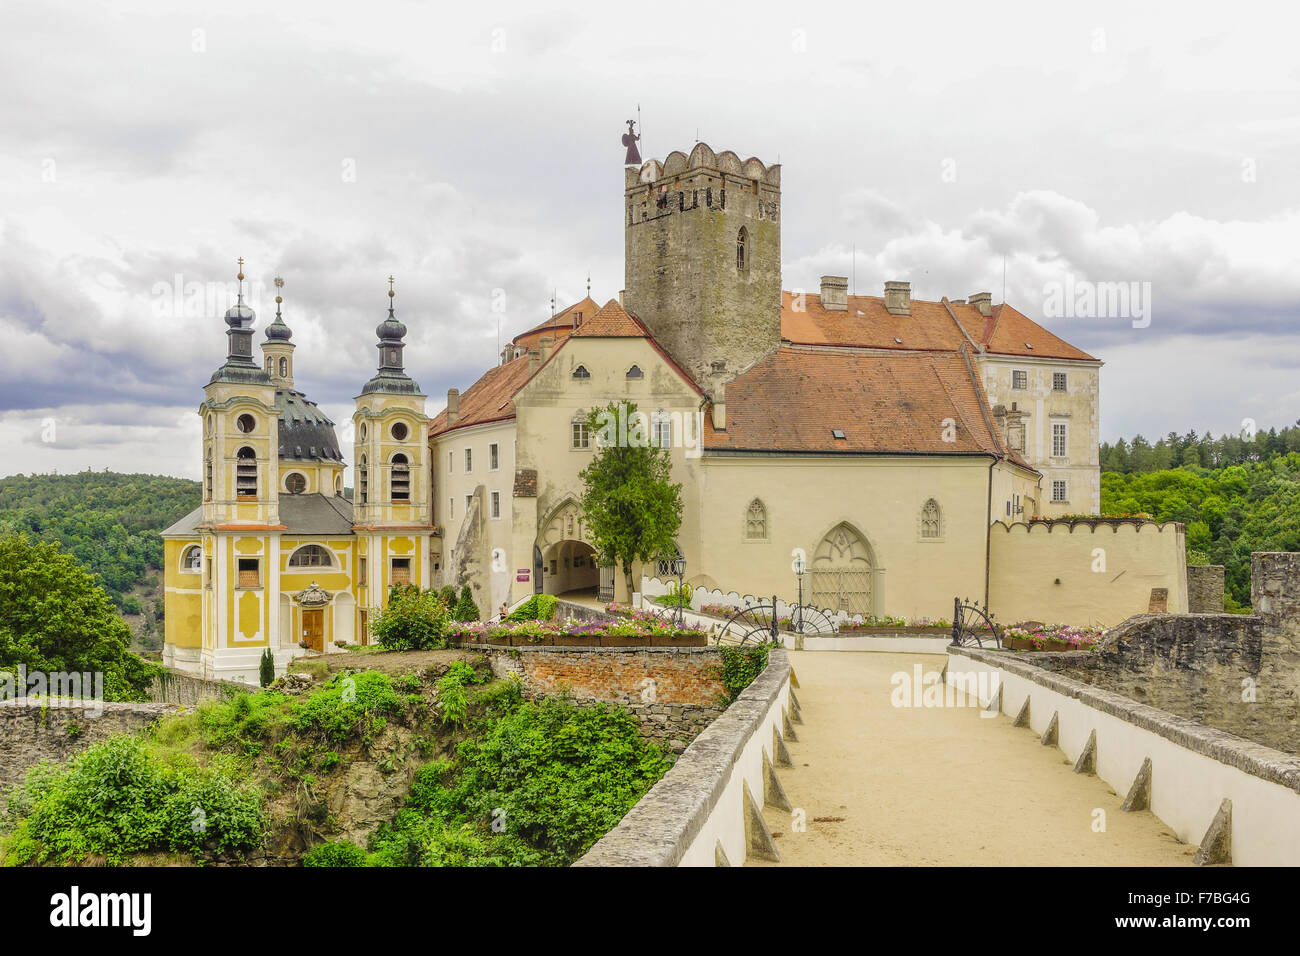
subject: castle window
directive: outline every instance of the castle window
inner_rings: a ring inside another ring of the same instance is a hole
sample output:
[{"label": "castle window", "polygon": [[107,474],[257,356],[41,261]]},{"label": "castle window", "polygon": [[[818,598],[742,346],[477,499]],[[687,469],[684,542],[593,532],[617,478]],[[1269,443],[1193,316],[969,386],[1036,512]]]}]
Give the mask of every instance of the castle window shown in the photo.
[{"label": "castle window", "polygon": [[490,514],[492,519],[498,519],[501,517],[500,496],[500,491],[492,491],[490,498]]},{"label": "castle window", "polygon": [[750,540],[762,540],[767,538],[767,515],[765,506],[757,497],[749,504],[746,515],[746,538]]},{"label": "castle window", "polygon": [[572,375],[573,379],[590,379],[590,372],[583,365],[579,365],[574,371]]},{"label": "castle window", "polygon": [[236,497],[256,497],[258,492],[258,480],[256,456],[252,447],[244,446],[237,451],[236,474]]},{"label": "castle window", "polygon": [[204,494],[205,500],[211,500],[213,495],[213,482],[214,476],[212,452],[210,448],[205,455],[205,475]]},{"label": "castle window", "polygon": [[472,472],[473,453],[471,448],[464,448],[465,469],[465,473],[468,474]]},{"label": "castle window", "polygon": [[1052,502],[1062,503],[1068,501],[1067,484],[1065,480],[1053,480],[1052,485]]},{"label": "castle window", "polygon": [[306,479],[301,473],[293,472],[286,477],[286,488],[290,493],[295,495],[303,493],[306,488]]},{"label": "castle window", "polygon": [[1063,372],[1053,372],[1053,390],[1061,392],[1067,391],[1067,373]]},{"label": "castle window", "polygon": [[288,373],[288,359],[283,357],[279,361],[279,375],[282,377],[287,377]]},{"label": "castle window", "polygon": [[256,422],[253,416],[249,414],[242,414],[236,418],[236,426],[240,432],[246,433],[250,433],[256,428]]},{"label": "castle window", "polygon": [[589,448],[591,436],[590,429],[586,421],[573,421],[571,424],[571,448],[577,450],[584,450]]},{"label": "castle window", "polygon": [[332,567],[334,563],[329,551],[320,545],[310,544],[296,550],[289,559],[289,568],[311,568]]},{"label": "castle window", "polygon": [[357,471],[358,492],[360,501],[364,505],[368,500],[368,482],[369,474],[367,457],[363,454],[359,461]]},{"label": "castle window", "polygon": [[666,412],[660,411],[653,416],[652,425],[652,446],[659,448],[672,448],[672,423],[671,418]]},{"label": "castle window", "polygon": [[390,434],[395,441],[405,441],[409,433],[409,428],[404,422],[395,422],[390,429]]},{"label": "castle window", "polygon": [[738,233],[736,247],[736,261],[737,269],[741,271],[747,270],[749,263],[748,234],[746,228],[742,227]]},{"label": "castle window", "polygon": [[634,365],[626,372],[626,379],[640,379],[644,377],[644,374],[638,365]]},{"label": "castle window", "polygon": [[489,470],[494,471],[499,470],[499,444],[494,442],[489,444]]},{"label": "castle window", "polygon": [[410,501],[410,473],[408,461],[405,455],[397,454],[392,457],[391,482],[391,497],[393,501]]},{"label": "castle window", "polygon": [[203,556],[201,547],[198,545],[189,545],[184,549],[182,554],[180,570],[185,573],[201,573],[203,569]]},{"label": "castle window", "polygon": [[1023,370],[1012,370],[1012,389],[1021,390],[1027,389],[1027,371]]},{"label": "castle window", "polygon": [[931,498],[925,502],[921,512],[921,537],[926,538],[940,538],[941,528],[940,509],[935,499]]},{"label": "castle window", "polygon": [[1062,422],[1053,422],[1051,426],[1052,434],[1052,457],[1059,458],[1064,458],[1067,454],[1067,424]]}]

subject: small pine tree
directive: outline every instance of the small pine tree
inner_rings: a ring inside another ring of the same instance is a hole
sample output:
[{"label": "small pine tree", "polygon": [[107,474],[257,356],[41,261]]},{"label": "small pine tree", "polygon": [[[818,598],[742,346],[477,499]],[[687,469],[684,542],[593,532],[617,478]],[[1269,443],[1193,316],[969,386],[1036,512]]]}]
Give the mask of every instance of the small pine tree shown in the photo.
[{"label": "small pine tree", "polygon": [[453,585],[445,585],[438,592],[439,597],[449,610],[454,609],[457,603],[457,592]]},{"label": "small pine tree", "polygon": [[456,620],[463,622],[479,620],[480,616],[469,585],[463,585],[453,615]]},{"label": "small pine tree", "polygon": [[275,665],[273,656],[269,647],[265,649],[260,662],[259,673],[260,687],[266,687],[275,681]]}]

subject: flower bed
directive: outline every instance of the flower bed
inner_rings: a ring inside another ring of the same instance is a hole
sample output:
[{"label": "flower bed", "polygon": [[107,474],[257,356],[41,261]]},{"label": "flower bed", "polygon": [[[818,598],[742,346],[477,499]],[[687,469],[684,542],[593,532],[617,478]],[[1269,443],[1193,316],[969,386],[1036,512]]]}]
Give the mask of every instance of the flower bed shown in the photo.
[{"label": "flower bed", "polygon": [[1092,650],[1106,633],[1102,627],[1061,625],[1017,624],[1004,629],[1002,646],[1006,649],[1036,651],[1059,651]]},{"label": "flower bed", "polygon": [[[581,622],[569,620],[557,621],[509,621],[493,624],[478,622],[456,623],[449,626],[445,636],[450,644],[489,644],[519,646],[703,646],[708,643],[705,631],[692,628],[674,628],[668,623],[650,614],[641,619],[626,616],[614,621]],[[641,616],[645,612],[632,612]]]}]

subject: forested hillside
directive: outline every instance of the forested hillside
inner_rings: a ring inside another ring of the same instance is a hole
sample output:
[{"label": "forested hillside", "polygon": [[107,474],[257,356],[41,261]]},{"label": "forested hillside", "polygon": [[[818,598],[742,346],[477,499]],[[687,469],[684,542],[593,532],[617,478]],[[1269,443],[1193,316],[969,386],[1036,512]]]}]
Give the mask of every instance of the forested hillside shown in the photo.
[{"label": "forested hillside", "polygon": [[1208,431],[1201,437],[1192,429],[1184,435],[1172,432],[1152,443],[1140,434],[1129,440],[1121,438],[1113,445],[1103,442],[1100,446],[1100,465],[1102,472],[1141,474],[1188,466],[1207,468],[1222,468],[1237,464],[1266,461],[1293,452],[1300,452],[1300,421],[1296,427],[1262,429],[1253,433],[1245,429],[1238,435],[1224,435],[1216,439]]},{"label": "forested hillside", "polygon": [[[201,488],[197,481],[153,475],[86,472],[70,475],[35,475],[0,478],[0,533],[23,530],[32,540],[55,541],[95,574],[117,608],[130,615],[142,615],[134,624],[138,635],[143,630],[146,637],[160,631],[163,545],[159,532],[199,505]],[[160,641],[146,639],[143,644],[160,646]]]},{"label": "forested hillside", "polygon": [[[1185,523],[1189,563],[1225,565],[1226,605],[1231,610],[1250,605],[1250,555],[1252,551],[1300,551],[1300,453],[1293,452],[1218,468],[1190,466],[1140,473],[1119,473],[1103,469],[1101,480],[1101,513],[1145,513],[1160,521],[1173,520]],[[1293,436],[1300,436],[1300,429],[1286,429]]]}]

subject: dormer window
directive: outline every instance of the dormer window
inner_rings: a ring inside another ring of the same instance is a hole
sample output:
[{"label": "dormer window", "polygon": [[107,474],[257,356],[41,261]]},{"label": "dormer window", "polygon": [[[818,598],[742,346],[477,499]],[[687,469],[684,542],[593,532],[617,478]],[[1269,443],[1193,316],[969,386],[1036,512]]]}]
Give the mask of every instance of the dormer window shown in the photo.
[{"label": "dormer window", "polygon": [[583,365],[579,365],[574,371],[572,377],[575,379],[590,379],[590,372]]},{"label": "dormer window", "polygon": [[846,440],[846,434],[843,430],[839,429],[832,429],[832,435],[833,439],[840,440]]}]

